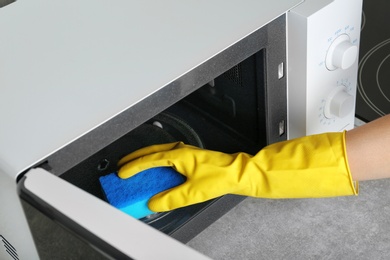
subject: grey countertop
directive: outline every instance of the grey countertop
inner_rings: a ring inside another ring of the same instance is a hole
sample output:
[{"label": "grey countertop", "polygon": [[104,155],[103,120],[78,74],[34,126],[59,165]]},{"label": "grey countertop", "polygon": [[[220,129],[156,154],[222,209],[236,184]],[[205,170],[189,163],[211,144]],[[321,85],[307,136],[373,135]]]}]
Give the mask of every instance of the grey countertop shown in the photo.
[{"label": "grey countertop", "polygon": [[189,246],[214,259],[228,260],[247,259],[362,259],[390,259],[390,188],[390,180],[381,180],[360,182],[360,196],[316,199],[269,200],[265,199],[247,198],[241,203],[189,242]]}]

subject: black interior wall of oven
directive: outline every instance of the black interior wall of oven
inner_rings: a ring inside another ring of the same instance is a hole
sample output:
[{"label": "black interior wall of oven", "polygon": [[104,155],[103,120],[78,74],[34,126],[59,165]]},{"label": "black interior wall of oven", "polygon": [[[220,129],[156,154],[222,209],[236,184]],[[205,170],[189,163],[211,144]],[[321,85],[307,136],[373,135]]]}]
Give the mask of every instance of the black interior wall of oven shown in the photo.
[{"label": "black interior wall of oven", "polygon": [[[98,178],[117,171],[117,163],[124,156],[136,150],[150,145],[178,141],[212,150],[222,151],[227,153],[244,152],[253,154],[266,145],[265,112],[265,80],[264,73],[265,69],[264,49],[224,73],[179,102],[175,104],[87,159],[60,176],[71,183],[101,199],[105,200]],[[141,220],[161,231],[170,234],[174,233],[194,216],[214,202],[213,201],[187,207],[170,212],[166,214],[149,216]]]},{"label": "black interior wall of oven", "polygon": [[229,131],[243,139],[248,143],[254,143],[263,147],[267,142],[267,137],[265,122],[266,113],[265,72],[265,50],[263,49],[227,71],[220,76],[185,99],[189,103],[207,116],[212,120],[216,121],[224,131]]},{"label": "black interior wall of oven", "polygon": [[[69,171],[60,176],[71,183],[103,200],[104,196],[98,178],[101,176],[117,171],[117,162],[125,155],[142,147],[154,144],[170,142],[176,141],[180,141],[210,149],[228,152],[246,151],[252,153],[260,148],[252,142],[243,142],[243,138],[239,135],[234,136],[235,131],[230,133],[224,129],[225,125],[219,125],[218,120],[210,120],[210,115],[201,114],[196,108],[182,101],[159,115],[150,120],[125,136],[81,163]],[[200,210],[208,204],[208,203],[192,206],[177,210],[165,216],[150,222],[149,224],[166,233],[171,234]],[[170,124],[172,122],[167,122],[166,117],[178,120],[190,127],[190,131],[196,134],[193,136],[189,136],[179,126]],[[147,218],[143,221],[149,222]],[[163,129],[159,128],[162,124]]]}]

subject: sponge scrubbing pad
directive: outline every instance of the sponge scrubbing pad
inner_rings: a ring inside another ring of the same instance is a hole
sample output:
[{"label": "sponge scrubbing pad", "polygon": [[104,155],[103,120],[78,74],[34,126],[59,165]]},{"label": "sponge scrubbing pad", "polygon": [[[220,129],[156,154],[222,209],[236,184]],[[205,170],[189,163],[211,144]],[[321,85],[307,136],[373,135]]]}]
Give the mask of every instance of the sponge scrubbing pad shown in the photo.
[{"label": "sponge scrubbing pad", "polygon": [[139,219],[154,213],[147,206],[149,199],[156,194],[179,185],[185,181],[186,178],[173,169],[169,167],[157,167],[142,171],[127,179],[120,179],[115,172],[108,175],[100,177],[99,180],[106,198],[111,205],[132,216]]}]

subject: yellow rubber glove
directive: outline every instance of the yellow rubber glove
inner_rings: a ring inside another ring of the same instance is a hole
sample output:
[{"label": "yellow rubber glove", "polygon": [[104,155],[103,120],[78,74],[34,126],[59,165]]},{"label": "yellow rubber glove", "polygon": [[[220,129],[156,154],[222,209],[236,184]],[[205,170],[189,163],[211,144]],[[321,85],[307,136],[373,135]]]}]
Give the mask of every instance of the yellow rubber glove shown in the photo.
[{"label": "yellow rubber glove", "polygon": [[154,167],[170,166],[187,177],[186,182],[176,187],[158,194],[150,199],[148,206],[152,211],[159,212],[167,211],[201,202],[227,194],[234,194],[265,198],[306,198],[340,196],[357,194],[357,183],[354,183],[351,177],[346,156],[345,143],[345,133],[329,133],[299,138],[270,145],[264,148],[254,156],[244,153],[229,154],[207,150],[179,143],[174,143],[150,146],[134,152],[121,159],[119,163],[120,169],[118,173],[120,178],[127,178],[143,170]]}]

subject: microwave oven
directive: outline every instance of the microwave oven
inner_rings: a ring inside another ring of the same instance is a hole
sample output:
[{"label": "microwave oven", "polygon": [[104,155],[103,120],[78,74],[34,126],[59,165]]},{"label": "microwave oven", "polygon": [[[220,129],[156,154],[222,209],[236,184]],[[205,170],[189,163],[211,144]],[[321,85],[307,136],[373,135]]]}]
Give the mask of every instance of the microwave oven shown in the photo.
[{"label": "microwave oven", "polygon": [[244,197],[231,195],[166,213],[159,213],[137,220],[112,207],[105,201],[97,181],[99,177],[117,170],[116,163],[124,155],[144,146],[178,140],[201,147],[230,153],[240,151],[254,153],[268,144],[301,136],[329,131],[343,131],[353,128],[362,0],[207,1],[113,1],[99,0],[71,1],[19,0],[15,1],[0,1],[0,84],[2,92],[0,96],[0,236],[3,246],[0,250],[0,259],[110,258],[115,259],[208,259],[184,244],[241,201]]}]

